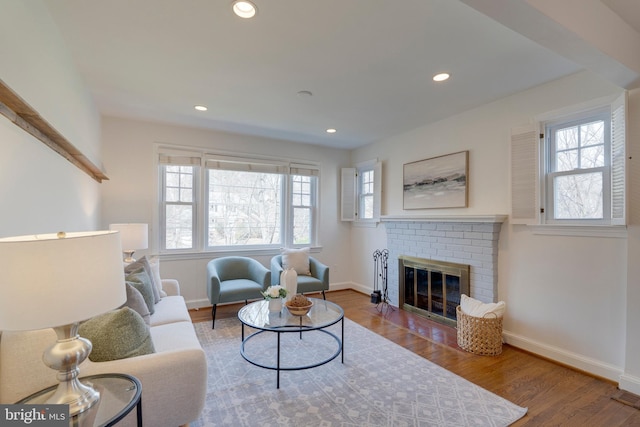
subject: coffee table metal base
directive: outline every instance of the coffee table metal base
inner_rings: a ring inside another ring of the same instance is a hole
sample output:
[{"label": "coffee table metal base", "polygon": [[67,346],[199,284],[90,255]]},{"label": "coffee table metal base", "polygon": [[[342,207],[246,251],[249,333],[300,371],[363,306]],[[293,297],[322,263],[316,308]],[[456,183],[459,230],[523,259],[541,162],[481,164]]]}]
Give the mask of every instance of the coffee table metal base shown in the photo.
[{"label": "coffee table metal base", "polygon": [[[309,369],[324,365],[335,359],[339,355],[341,355],[341,362],[344,363],[343,340],[344,342],[344,316],[339,319],[341,323],[341,338],[328,330],[317,328],[307,328],[303,325],[299,326],[282,326],[276,329],[264,330],[260,330],[250,335],[245,338],[245,323],[242,324],[242,335],[241,354],[244,359],[254,365],[266,369],[275,370],[277,373],[277,379],[276,383],[278,390],[280,385],[280,371],[295,371]],[[334,339],[338,346],[336,351],[329,357],[313,364],[298,366],[281,366],[281,334],[286,333],[299,333],[302,340],[302,333],[306,331],[317,331],[326,334]],[[249,356],[245,351],[246,344],[253,338],[263,333],[277,333],[277,356],[275,365],[269,365],[258,362]]]}]

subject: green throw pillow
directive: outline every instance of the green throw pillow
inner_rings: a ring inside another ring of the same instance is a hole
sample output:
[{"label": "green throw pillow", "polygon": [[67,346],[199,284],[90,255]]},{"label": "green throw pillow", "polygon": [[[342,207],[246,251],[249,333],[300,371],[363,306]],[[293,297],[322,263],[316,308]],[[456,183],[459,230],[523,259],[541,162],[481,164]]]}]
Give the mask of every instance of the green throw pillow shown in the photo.
[{"label": "green throw pillow", "polygon": [[126,282],[130,284],[135,288],[141,293],[148,308],[150,314],[154,314],[155,310],[154,294],[153,293],[151,281],[149,276],[143,269],[138,270],[129,274],[125,277]]},{"label": "green throw pillow", "polygon": [[93,346],[89,359],[94,362],[101,362],[121,359],[148,354],[155,352],[149,329],[140,315],[128,307],[124,307],[87,320],[79,326],[79,335],[91,341]]}]

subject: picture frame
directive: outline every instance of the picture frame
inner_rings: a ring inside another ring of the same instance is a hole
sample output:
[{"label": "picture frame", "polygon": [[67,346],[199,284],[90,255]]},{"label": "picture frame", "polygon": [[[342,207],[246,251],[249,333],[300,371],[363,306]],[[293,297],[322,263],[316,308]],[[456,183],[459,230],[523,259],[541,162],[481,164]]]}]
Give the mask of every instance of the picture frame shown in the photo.
[{"label": "picture frame", "polygon": [[404,164],[403,169],[403,209],[407,210],[412,209],[464,208],[468,207],[468,163],[469,151],[467,150]]}]

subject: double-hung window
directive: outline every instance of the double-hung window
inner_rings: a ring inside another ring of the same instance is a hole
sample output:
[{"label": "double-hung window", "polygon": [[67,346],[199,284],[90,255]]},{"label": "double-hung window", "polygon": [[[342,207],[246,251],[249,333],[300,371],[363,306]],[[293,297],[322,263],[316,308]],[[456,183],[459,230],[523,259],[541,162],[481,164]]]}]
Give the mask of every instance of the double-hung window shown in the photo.
[{"label": "double-hung window", "polygon": [[564,221],[599,222],[611,218],[610,203],[611,187],[610,183],[611,161],[610,115],[608,109],[585,114],[573,120],[545,123],[545,145],[547,154],[546,175],[546,223],[558,223]]},{"label": "double-hung window", "polygon": [[513,132],[511,145],[512,223],[564,225],[625,225],[625,113],[626,95],[622,96],[609,105],[548,119]]},{"label": "double-hung window", "polygon": [[366,169],[358,173],[358,188],[359,190],[358,195],[359,207],[358,211],[361,219],[374,219],[374,201],[375,197],[374,188],[374,183],[375,173],[374,169]]},{"label": "double-hung window", "polygon": [[292,232],[293,245],[308,245],[312,243],[312,239],[314,226],[315,206],[314,200],[316,199],[315,191],[316,187],[315,182],[316,178],[314,176],[298,175],[290,175],[290,182],[292,198],[290,215],[292,219],[291,223],[293,227]]},{"label": "double-hung window", "polygon": [[[197,163],[202,166],[172,164],[169,157],[160,155],[161,214],[160,221],[162,251],[171,251],[185,249],[195,251],[219,251],[239,249],[264,249],[300,245],[316,245],[317,192],[319,171],[318,165],[292,163],[280,160],[233,157],[201,153]],[[182,199],[175,195],[181,191],[185,194]]]},{"label": "double-hung window", "polygon": [[160,185],[161,189],[160,196],[160,207],[159,217],[162,224],[163,233],[160,237],[162,248],[170,250],[185,250],[194,249],[197,241],[196,230],[196,223],[199,204],[198,200],[200,164],[200,157],[190,155],[174,155],[163,153],[159,156]]}]

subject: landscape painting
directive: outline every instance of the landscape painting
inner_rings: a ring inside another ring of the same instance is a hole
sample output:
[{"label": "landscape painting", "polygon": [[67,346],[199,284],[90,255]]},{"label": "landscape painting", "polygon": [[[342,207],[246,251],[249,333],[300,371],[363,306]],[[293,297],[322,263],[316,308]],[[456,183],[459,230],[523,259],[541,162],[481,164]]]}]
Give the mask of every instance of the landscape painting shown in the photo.
[{"label": "landscape painting", "polygon": [[403,168],[403,209],[446,208],[467,207],[468,199],[468,151],[464,151],[405,164]]}]

